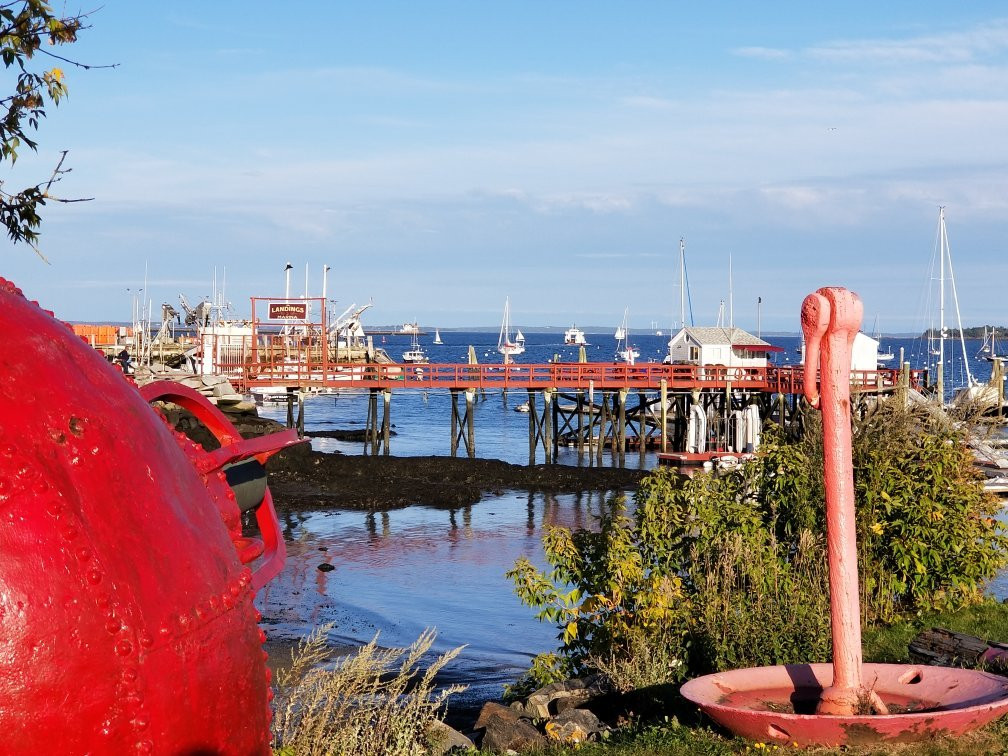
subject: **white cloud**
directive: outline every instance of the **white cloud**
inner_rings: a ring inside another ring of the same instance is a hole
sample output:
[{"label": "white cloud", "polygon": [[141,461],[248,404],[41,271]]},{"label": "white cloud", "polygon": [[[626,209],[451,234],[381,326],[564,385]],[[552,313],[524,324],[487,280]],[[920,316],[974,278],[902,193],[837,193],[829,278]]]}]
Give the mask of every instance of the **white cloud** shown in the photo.
[{"label": "white cloud", "polygon": [[908,39],[840,40],[806,48],[805,53],[814,58],[833,62],[879,64],[924,63],[963,63],[973,61],[982,56],[996,55],[1008,50],[1008,21],[996,20],[965,31],[920,36]]},{"label": "white cloud", "polygon": [[792,57],[792,52],[782,49],[757,46],[735,48],[732,52],[735,56],[766,60],[783,60]]}]

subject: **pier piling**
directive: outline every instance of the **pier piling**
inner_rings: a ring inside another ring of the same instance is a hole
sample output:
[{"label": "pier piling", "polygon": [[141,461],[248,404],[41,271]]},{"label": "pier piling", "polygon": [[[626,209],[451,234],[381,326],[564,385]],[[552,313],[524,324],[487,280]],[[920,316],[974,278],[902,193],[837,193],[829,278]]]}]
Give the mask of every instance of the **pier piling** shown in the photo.
[{"label": "pier piling", "polygon": [[383,456],[388,456],[390,453],[390,411],[391,397],[392,393],[390,389],[383,390],[382,442]]}]

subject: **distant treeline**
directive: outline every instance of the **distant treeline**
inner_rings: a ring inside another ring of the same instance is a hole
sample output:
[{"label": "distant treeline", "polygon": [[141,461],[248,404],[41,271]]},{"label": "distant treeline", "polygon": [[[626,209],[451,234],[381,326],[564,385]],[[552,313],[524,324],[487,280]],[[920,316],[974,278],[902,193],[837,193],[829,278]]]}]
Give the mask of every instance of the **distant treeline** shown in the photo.
[{"label": "distant treeline", "polygon": [[[985,334],[991,330],[992,326],[980,326],[965,328],[963,330],[963,337],[968,338],[983,339]],[[938,329],[929,329],[922,334],[922,338],[926,339],[939,337],[940,333]],[[1008,337],[1008,327],[1002,326],[993,326],[996,331]],[[947,334],[951,334],[952,329],[947,329]]]}]

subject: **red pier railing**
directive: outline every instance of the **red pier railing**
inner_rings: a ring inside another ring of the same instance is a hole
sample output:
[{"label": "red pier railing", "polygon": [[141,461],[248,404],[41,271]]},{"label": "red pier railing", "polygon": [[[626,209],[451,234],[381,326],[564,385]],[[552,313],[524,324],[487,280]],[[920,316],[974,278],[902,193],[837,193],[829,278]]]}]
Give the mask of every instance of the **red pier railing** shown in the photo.
[{"label": "red pier railing", "polygon": [[[577,390],[659,389],[663,380],[670,391],[736,388],[771,393],[800,393],[804,374],[802,366],[732,367],[716,366],[645,364],[636,365],[595,363],[499,364],[379,364],[339,363],[317,364],[290,361],[280,364],[247,363],[240,371],[231,371],[229,377],[239,390],[253,391],[258,388],[281,387],[312,389],[450,389],[461,390],[540,389],[551,388]],[[871,371],[854,371],[851,377],[852,389],[865,391],[891,390],[899,385],[900,370],[882,369]],[[923,371],[910,371],[909,387],[922,388]]]}]

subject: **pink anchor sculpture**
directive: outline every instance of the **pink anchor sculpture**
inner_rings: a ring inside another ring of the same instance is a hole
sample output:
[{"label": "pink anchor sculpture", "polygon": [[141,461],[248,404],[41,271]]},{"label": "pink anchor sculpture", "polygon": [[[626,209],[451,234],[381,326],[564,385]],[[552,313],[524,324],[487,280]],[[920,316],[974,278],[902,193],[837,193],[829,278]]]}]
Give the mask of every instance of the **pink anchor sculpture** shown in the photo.
[{"label": "pink anchor sculpture", "polygon": [[[878,714],[889,712],[875,691],[866,689],[863,683],[855,508],[850,411],[850,368],[853,344],[863,319],[863,304],[854,293],[839,287],[827,287],[807,296],[802,304],[801,321],[806,347],[806,354],[803,389],[805,398],[822,413],[826,503],[827,543],[834,673],[832,685],[822,692],[817,709],[818,714],[853,715],[866,701]],[[820,375],[817,387],[816,366]]]},{"label": "pink anchor sculpture", "polygon": [[807,400],[822,412],[827,534],[833,664],[794,664],[734,670],[699,677],[684,684],[680,693],[729,731],[755,741],[830,746],[875,742],[894,743],[927,739],[939,734],[958,735],[979,727],[1008,712],[1008,679],[982,671],[901,664],[865,664],[862,659],[851,433],[850,367],[853,343],[862,321],[863,306],[857,295],[841,287],[825,287],[806,297],[800,310],[806,350],[803,392]]}]

